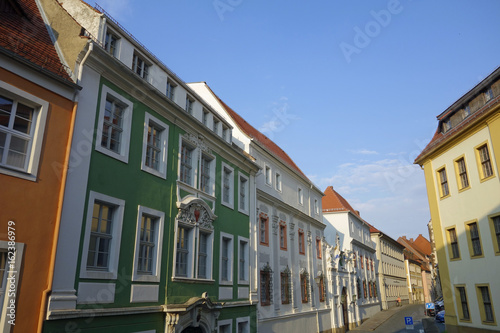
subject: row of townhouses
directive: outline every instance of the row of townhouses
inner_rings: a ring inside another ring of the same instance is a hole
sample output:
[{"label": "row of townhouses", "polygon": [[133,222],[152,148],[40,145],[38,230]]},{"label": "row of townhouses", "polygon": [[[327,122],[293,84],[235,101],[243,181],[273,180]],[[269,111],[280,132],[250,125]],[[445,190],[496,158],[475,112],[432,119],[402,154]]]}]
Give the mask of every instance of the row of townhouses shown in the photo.
[{"label": "row of townhouses", "polygon": [[205,82],[186,83],[99,6],[92,7],[80,0],[9,0],[0,2],[0,203],[0,332],[123,332],[127,333],[192,332],[346,332],[382,310],[396,305],[397,297],[405,303],[425,301],[411,297],[409,258],[404,257],[404,246],[366,222],[332,186],[321,192],[280,147],[252,126],[225,103]]}]

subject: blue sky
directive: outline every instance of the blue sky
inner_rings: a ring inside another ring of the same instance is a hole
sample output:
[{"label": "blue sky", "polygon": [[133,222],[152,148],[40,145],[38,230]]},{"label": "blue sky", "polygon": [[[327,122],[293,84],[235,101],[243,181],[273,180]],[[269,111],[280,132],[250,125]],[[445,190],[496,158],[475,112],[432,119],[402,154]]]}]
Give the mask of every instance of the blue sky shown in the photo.
[{"label": "blue sky", "polygon": [[394,238],[404,235],[415,237],[421,233],[428,238],[427,225],[430,217],[423,173],[413,161],[435,132],[437,125],[435,117],[500,65],[500,0],[462,1],[398,0],[382,1],[341,0],[335,1],[289,1],[211,0],[205,1],[171,0],[167,1],[105,0],[98,3],[144,44],[185,82],[206,81],[219,96],[250,123],[265,133],[286,151],[309,178],[323,190],[330,184],[358,210],[363,218]]}]

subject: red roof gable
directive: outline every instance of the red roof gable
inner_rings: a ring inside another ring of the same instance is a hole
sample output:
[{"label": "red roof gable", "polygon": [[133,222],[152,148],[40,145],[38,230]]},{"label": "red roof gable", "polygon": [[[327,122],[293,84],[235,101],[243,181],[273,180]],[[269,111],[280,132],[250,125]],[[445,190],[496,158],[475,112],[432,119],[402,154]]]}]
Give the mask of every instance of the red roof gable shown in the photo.
[{"label": "red roof gable", "polygon": [[420,234],[414,241],[412,245],[418,250],[423,253],[430,256],[432,252],[431,243],[424,237]]},{"label": "red roof gable", "polygon": [[342,211],[348,212],[349,211],[357,216],[361,218],[358,211],[354,210],[347,200],[343,198],[340,194],[335,191],[332,186],[328,186],[324,193],[326,195],[322,197],[322,206],[323,212]]},{"label": "red roof gable", "polygon": [[287,154],[279,146],[266,136],[251,125],[245,120],[242,117],[226,104],[212,91],[213,94],[225,109],[241,130],[250,137],[268,149],[272,154],[279,159],[284,163],[296,171],[310,182],[310,181],[307,177]]},{"label": "red roof gable", "polygon": [[50,72],[67,81],[71,81],[65,67],[60,60],[51,39],[37,6],[34,0],[10,0],[3,3],[0,13],[0,47]]}]

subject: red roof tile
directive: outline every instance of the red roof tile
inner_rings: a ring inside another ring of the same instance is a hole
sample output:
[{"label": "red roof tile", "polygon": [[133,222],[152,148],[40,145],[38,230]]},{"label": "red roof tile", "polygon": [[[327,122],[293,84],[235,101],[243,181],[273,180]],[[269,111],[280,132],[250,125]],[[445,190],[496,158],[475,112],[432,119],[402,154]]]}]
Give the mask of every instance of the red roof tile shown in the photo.
[{"label": "red roof tile", "polygon": [[335,191],[332,186],[328,186],[324,192],[325,196],[322,197],[322,206],[323,212],[328,212],[339,211],[350,212],[361,218],[358,211],[354,210],[347,200],[343,198],[340,194]]},{"label": "red roof tile", "polygon": [[279,146],[266,136],[251,125],[245,120],[237,113],[225,103],[212,91],[213,94],[230,115],[241,130],[255,141],[256,141],[265,147],[273,154],[284,163],[296,171],[306,179],[310,182],[310,181],[307,177],[287,154],[286,152],[282,150]]},{"label": "red roof tile", "polygon": [[[51,39],[37,6],[34,0],[10,0],[5,3],[0,11],[0,47],[19,56],[35,65],[47,70],[65,80],[71,81],[65,67],[60,60]],[[22,11],[15,10],[17,5]]]},{"label": "red roof tile", "polygon": [[431,243],[424,237],[420,234],[414,241],[412,244],[415,248],[424,254],[428,255],[430,256],[432,252]]}]

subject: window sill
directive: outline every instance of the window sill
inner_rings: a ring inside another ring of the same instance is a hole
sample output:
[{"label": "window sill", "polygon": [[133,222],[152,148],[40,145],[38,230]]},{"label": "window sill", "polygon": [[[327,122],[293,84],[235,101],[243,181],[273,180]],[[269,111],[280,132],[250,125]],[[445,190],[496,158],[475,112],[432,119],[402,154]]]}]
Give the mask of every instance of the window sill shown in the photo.
[{"label": "window sill", "polygon": [[495,177],[494,173],[493,175],[486,178],[481,178],[480,181],[482,183],[492,179],[495,178]]},{"label": "window sill", "polygon": [[[27,180],[35,182],[37,181],[37,177],[35,175],[27,173],[20,171],[13,170],[9,169],[6,169],[6,167],[2,166],[0,168],[0,174],[4,174],[10,176]],[[61,170],[60,170],[61,172],[63,171]]]},{"label": "window sill", "polygon": [[211,279],[203,279],[184,277],[172,277],[172,281],[176,282],[195,283],[211,284],[215,283],[215,280]]}]

